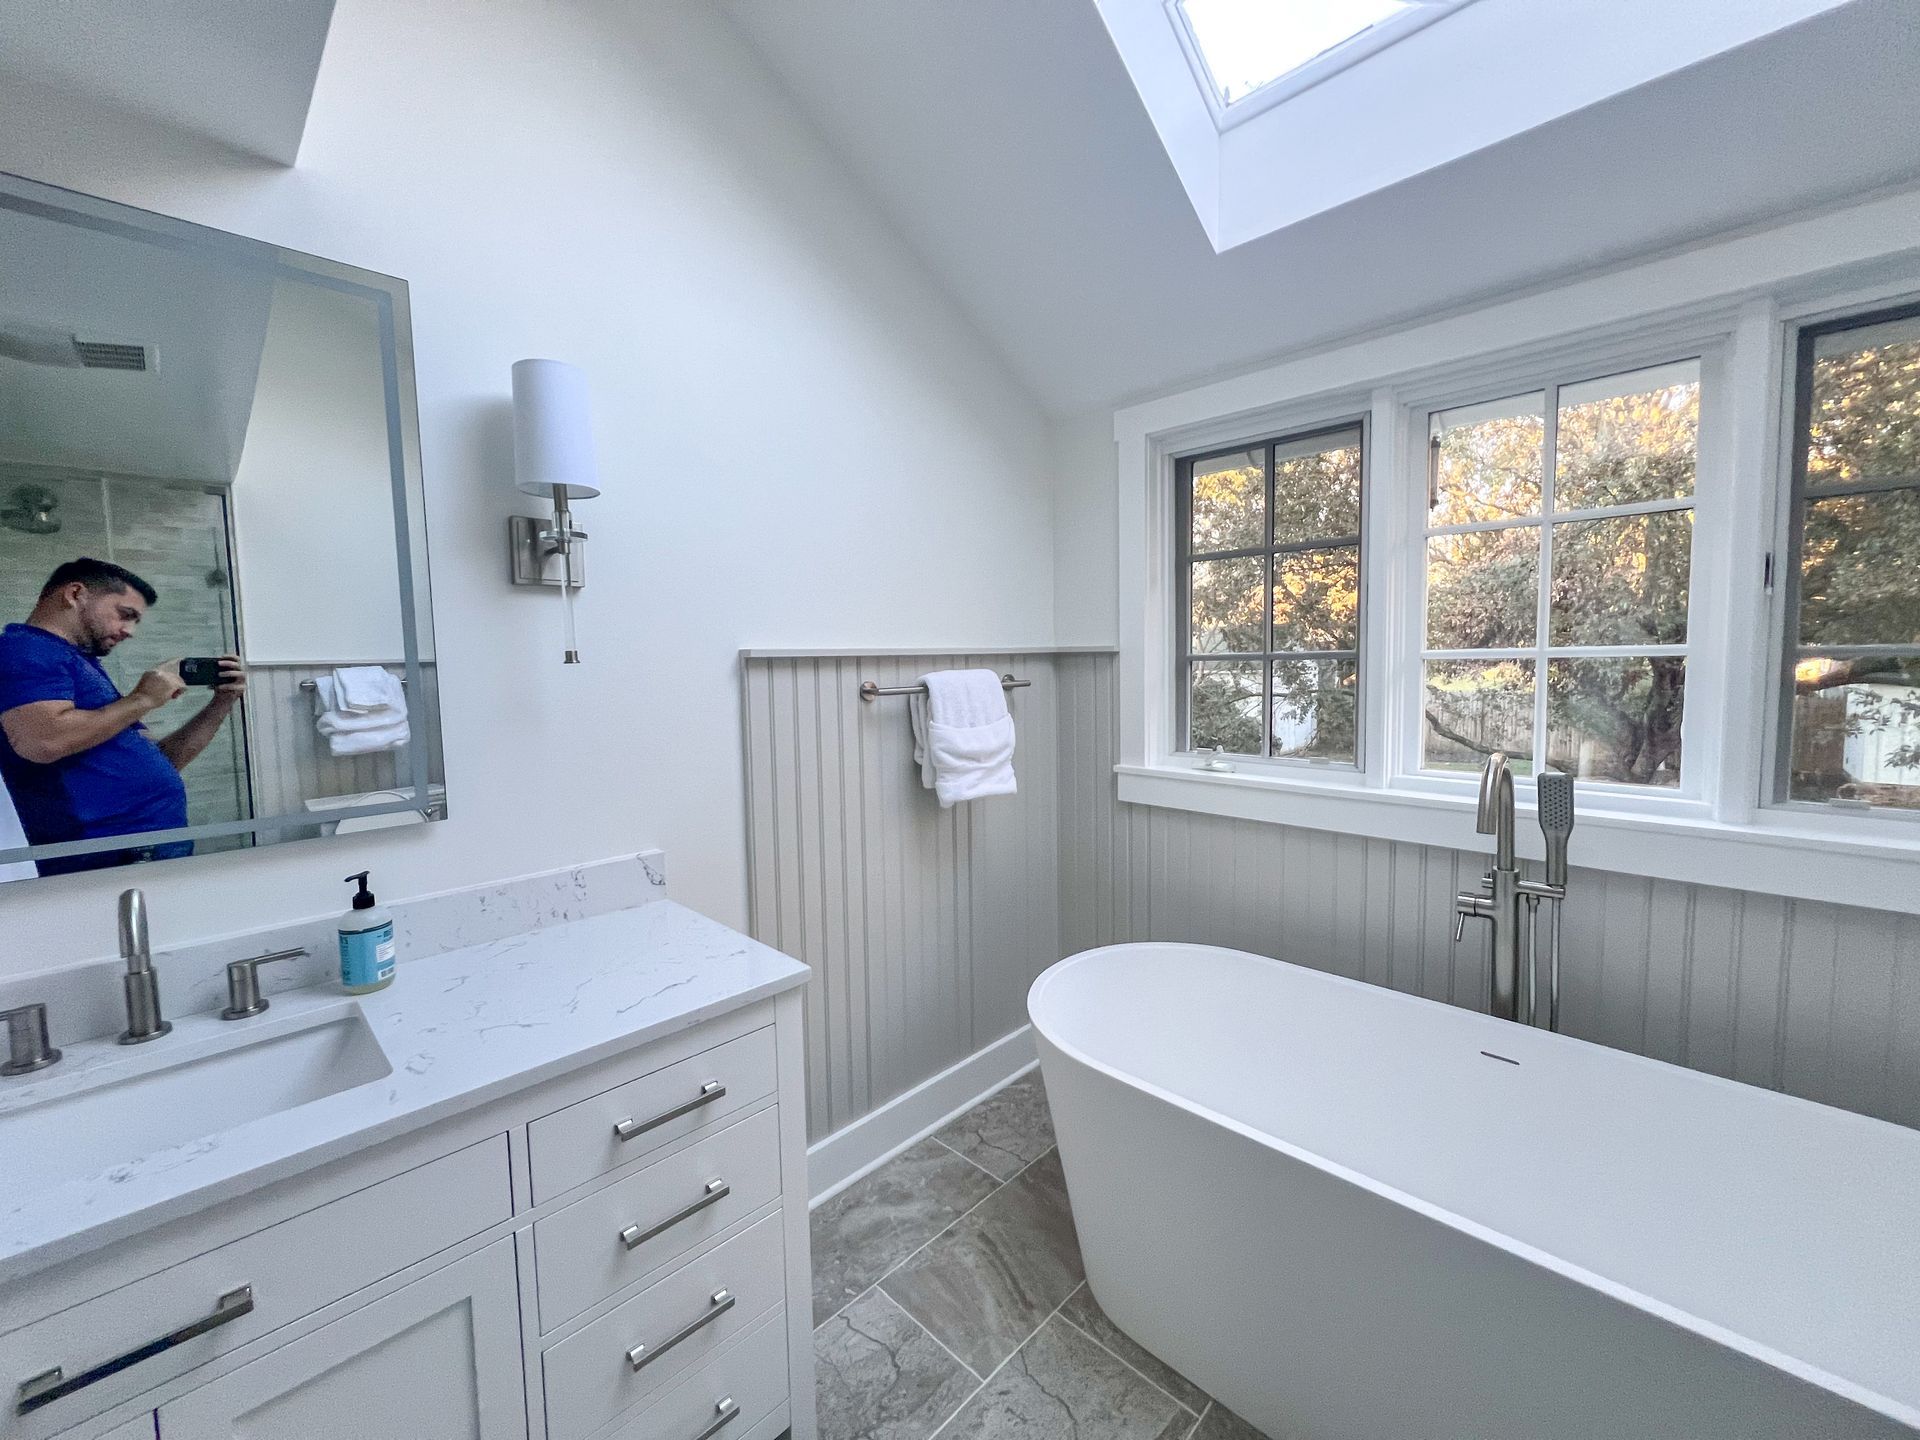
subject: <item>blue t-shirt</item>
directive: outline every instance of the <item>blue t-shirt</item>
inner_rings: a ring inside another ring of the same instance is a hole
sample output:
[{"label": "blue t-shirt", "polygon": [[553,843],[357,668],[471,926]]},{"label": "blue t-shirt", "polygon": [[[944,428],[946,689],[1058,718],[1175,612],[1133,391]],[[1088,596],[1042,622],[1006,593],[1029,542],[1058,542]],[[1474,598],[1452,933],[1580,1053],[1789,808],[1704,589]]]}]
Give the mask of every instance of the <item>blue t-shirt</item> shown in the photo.
[{"label": "blue t-shirt", "polygon": [[[183,778],[138,722],[98,745],[52,763],[38,764],[19,757],[0,728],[0,771],[30,844],[45,844],[179,827],[188,824]],[[64,700],[86,710],[103,708],[122,697],[100,662],[62,637],[28,624],[8,624],[0,633],[0,713],[37,701]]]}]

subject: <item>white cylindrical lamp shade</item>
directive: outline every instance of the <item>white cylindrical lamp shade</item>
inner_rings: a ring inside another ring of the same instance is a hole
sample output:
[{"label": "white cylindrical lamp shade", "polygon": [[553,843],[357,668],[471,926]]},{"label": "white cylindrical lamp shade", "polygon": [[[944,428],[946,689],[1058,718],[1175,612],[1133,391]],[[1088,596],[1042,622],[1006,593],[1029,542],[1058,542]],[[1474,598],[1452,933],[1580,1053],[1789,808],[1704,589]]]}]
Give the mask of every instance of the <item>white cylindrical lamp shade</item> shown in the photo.
[{"label": "white cylindrical lamp shade", "polygon": [[586,375],[577,366],[549,359],[522,359],[512,365],[516,485],[521,492],[548,497],[554,486],[564,486],[569,499],[591,498],[600,494],[595,466]]}]

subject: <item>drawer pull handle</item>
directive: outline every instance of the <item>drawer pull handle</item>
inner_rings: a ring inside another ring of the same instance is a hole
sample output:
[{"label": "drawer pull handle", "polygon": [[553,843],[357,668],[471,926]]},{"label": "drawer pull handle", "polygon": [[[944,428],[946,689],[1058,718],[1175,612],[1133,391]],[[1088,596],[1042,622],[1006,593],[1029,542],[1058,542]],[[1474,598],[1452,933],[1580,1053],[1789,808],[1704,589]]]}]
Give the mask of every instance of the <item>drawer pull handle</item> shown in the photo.
[{"label": "drawer pull handle", "polygon": [[613,1132],[617,1139],[624,1142],[692,1112],[725,1096],[727,1092],[724,1084],[717,1080],[710,1080],[703,1085],[697,1097],[643,1121],[626,1118],[614,1125]]},{"label": "drawer pull handle", "polygon": [[731,1193],[731,1187],[723,1179],[717,1178],[708,1183],[701,1197],[665,1219],[644,1230],[637,1226],[628,1226],[620,1232],[619,1237],[623,1245],[630,1251],[663,1234],[675,1226],[724,1199]]},{"label": "drawer pull handle", "polygon": [[717,1320],[736,1305],[736,1299],[729,1290],[723,1288],[714,1292],[710,1298],[709,1309],[656,1346],[637,1345],[626,1352],[626,1358],[632,1370],[636,1372]]},{"label": "drawer pull handle", "polygon": [[715,1406],[717,1418],[695,1436],[691,1440],[709,1440],[739,1416],[741,1412],[740,1407],[730,1395],[718,1401]]},{"label": "drawer pull handle", "polygon": [[220,1296],[212,1313],[67,1379],[59,1366],[22,1381],[18,1388],[17,1413],[27,1414],[247,1315],[255,1309],[251,1285],[236,1288]]}]

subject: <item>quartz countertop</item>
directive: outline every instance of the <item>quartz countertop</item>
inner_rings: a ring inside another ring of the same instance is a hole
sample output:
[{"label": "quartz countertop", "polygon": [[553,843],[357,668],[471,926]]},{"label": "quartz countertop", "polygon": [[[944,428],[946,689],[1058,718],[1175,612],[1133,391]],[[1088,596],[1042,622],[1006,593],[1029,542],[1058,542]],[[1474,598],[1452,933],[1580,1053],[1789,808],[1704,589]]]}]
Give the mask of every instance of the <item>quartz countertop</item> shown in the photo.
[{"label": "quartz countertop", "polygon": [[[237,1039],[286,1033],[360,1010],[391,1067],[385,1076],[190,1142],[137,1155],[137,1137],[127,1136],[128,1159],[90,1175],[24,1191],[10,1184],[0,1195],[0,1286],[61,1261],[395,1138],[805,983],[807,966],[673,902],[664,900],[402,963],[389,989],[348,998],[331,985],[275,994],[266,1015],[240,1022],[222,1022],[216,1012],[174,1017],[173,1033],[146,1046],[121,1047],[109,1036],[68,1045],[63,1062],[34,1078],[0,1082],[0,1124],[39,1104],[139,1077],[233,1047]],[[137,1115],[138,1089],[125,1091]]]}]

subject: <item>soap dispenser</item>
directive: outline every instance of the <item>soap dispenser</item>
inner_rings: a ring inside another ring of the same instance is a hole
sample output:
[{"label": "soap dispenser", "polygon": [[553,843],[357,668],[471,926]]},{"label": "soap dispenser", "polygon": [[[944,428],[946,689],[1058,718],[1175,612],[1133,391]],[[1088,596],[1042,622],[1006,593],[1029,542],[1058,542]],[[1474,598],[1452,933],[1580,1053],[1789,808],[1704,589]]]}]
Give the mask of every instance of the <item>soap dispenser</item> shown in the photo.
[{"label": "soap dispenser", "polygon": [[358,885],[351,908],[342,918],[338,930],[341,983],[345,992],[354,995],[367,994],[384,988],[393,981],[395,966],[394,926],[390,913],[378,904],[368,886],[369,870],[346,877],[345,883]]}]

